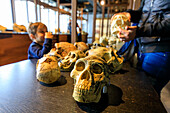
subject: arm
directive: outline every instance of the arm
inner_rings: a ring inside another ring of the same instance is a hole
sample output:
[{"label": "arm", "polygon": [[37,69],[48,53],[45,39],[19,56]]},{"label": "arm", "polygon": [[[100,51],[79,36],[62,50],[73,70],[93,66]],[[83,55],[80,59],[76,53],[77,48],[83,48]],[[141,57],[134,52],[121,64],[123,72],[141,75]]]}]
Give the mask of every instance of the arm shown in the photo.
[{"label": "arm", "polygon": [[148,23],[143,26],[142,26],[138,28],[137,29],[136,35],[139,36],[149,36],[147,37],[154,36],[167,37],[169,36],[170,28],[170,18],[166,18],[168,19],[165,19],[161,21],[156,21],[153,23]]},{"label": "arm", "polygon": [[156,36],[165,37],[169,37],[170,27],[170,18],[167,18],[167,19],[160,21],[156,21],[153,23],[148,23],[143,26],[136,28],[134,26],[130,26],[126,29],[128,30],[124,30],[120,28],[119,32],[120,30],[120,33],[118,35],[119,39],[120,38],[126,42],[131,40],[135,38],[136,37],[143,37],[141,36],[148,37]]},{"label": "arm", "polygon": [[130,9],[126,11],[126,12],[130,13],[131,17],[131,22],[135,23],[139,23],[140,18],[141,20],[142,10],[144,5],[144,1],[146,0],[142,0],[141,3],[140,8],[137,10],[132,10]]},{"label": "arm", "polygon": [[43,57],[44,54],[46,54],[51,50],[52,46],[52,39],[45,39],[43,46],[41,46],[38,44],[37,43],[31,46],[30,51],[34,57],[39,58]]}]

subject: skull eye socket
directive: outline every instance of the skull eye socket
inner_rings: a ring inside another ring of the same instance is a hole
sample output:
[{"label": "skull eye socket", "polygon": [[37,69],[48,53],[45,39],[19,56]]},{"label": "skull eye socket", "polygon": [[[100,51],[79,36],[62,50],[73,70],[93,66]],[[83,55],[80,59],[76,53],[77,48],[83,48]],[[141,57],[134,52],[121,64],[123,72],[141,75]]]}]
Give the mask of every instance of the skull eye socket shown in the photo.
[{"label": "skull eye socket", "polygon": [[102,73],[102,69],[100,65],[99,64],[95,64],[93,65],[92,66],[92,72],[96,74],[101,74]]},{"label": "skull eye socket", "polygon": [[103,49],[103,51],[107,51],[107,49]]},{"label": "skull eye socket", "polygon": [[68,56],[72,55],[71,54],[71,52],[69,52]]},{"label": "skull eye socket", "polygon": [[83,71],[85,67],[85,63],[81,61],[82,62],[78,62],[76,65],[76,70],[79,71]]},{"label": "skull eye socket", "polygon": [[85,55],[88,56],[89,54],[89,52],[86,52]]},{"label": "skull eye socket", "polygon": [[76,56],[77,55],[73,54],[72,53],[71,58],[75,58]]},{"label": "skull eye socket", "polygon": [[48,58],[44,61],[47,63],[49,63],[53,61],[52,59]]},{"label": "skull eye socket", "polygon": [[114,72],[114,65],[115,64],[111,63],[108,65],[111,72]]}]

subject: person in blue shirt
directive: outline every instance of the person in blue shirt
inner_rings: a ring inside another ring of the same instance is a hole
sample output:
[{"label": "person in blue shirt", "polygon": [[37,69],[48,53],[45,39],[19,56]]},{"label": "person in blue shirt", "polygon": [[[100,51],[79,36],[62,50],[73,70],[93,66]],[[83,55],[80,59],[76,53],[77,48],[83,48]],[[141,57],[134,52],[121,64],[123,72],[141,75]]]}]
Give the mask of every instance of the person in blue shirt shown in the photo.
[{"label": "person in blue shirt", "polygon": [[28,51],[28,59],[38,59],[42,57],[43,57],[43,55],[48,53],[48,51],[49,53],[52,47],[52,40],[53,36],[51,32],[47,32],[47,26],[44,24],[40,22],[35,22],[37,23],[30,23],[28,30],[28,33],[30,38],[33,42],[30,45]]},{"label": "person in blue shirt", "polygon": [[[83,41],[82,40],[81,29],[78,24],[79,23],[76,23],[76,27],[80,28],[79,29],[79,33],[75,32],[77,33],[77,37],[76,41],[79,42]],[[71,20],[69,20],[68,28],[67,28],[70,34],[71,34]]]}]

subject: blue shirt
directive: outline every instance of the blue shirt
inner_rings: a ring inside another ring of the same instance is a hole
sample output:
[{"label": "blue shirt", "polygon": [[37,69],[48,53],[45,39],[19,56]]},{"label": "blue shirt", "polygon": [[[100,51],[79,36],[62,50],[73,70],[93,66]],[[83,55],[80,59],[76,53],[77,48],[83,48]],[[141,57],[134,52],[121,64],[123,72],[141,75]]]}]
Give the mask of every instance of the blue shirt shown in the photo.
[{"label": "blue shirt", "polygon": [[35,59],[33,58],[38,59],[42,57],[43,57],[43,55],[48,53],[48,51],[49,53],[52,47],[52,39],[45,39],[43,46],[35,42],[32,42],[29,47],[28,52],[28,59]]}]

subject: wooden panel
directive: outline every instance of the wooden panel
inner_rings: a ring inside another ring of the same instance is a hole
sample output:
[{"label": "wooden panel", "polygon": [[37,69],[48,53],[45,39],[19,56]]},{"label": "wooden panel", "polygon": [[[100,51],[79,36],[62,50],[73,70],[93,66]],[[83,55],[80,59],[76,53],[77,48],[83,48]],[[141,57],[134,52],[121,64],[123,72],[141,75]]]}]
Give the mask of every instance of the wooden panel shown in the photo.
[{"label": "wooden panel", "polygon": [[97,0],[93,0],[93,30],[92,34],[93,32],[92,37],[92,42],[96,41],[95,40],[95,36],[96,26],[96,19],[97,5]]},{"label": "wooden panel", "polygon": [[87,42],[87,35],[82,35],[82,42],[88,43]]},{"label": "wooden panel", "polygon": [[27,59],[28,53],[27,54],[28,48],[29,46],[31,42],[32,42],[27,34],[12,34],[10,38],[6,38],[0,39],[0,66],[11,63],[16,62]]},{"label": "wooden panel", "polygon": [[67,35],[59,35],[59,42],[67,42]]}]

